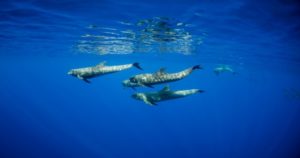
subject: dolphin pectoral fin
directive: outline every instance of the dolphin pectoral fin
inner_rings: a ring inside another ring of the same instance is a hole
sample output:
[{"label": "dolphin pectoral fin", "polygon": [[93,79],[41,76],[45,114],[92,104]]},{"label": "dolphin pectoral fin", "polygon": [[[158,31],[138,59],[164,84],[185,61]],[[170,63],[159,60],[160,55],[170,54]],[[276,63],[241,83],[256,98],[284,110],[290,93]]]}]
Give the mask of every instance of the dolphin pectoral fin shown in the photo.
[{"label": "dolphin pectoral fin", "polygon": [[159,104],[154,103],[156,102],[151,102],[152,106],[155,106]]},{"label": "dolphin pectoral fin", "polygon": [[81,80],[85,81],[87,83],[92,83],[90,81],[83,77],[79,75],[77,75],[77,79],[78,78]]},{"label": "dolphin pectoral fin", "polygon": [[79,75],[78,75],[76,77],[81,80],[85,79],[81,76]]},{"label": "dolphin pectoral fin", "polygon": [[147,99],[143,101],[145,102],[145,103],[152,106],[156,106],[157,104],[154,102]]},{"label": "dolphin pectoral fin", "polygon": [[87,83],[91,83],[89,80],[85,79],[82,80],[85,81]]}]

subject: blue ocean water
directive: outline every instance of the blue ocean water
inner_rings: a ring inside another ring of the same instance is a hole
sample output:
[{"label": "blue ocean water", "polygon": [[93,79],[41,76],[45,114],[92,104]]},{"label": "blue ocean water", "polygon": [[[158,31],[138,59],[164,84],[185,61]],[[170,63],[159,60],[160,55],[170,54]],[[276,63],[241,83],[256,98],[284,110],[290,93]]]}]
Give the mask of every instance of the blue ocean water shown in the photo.
[{"label": "blue ocean water", "polygon": [[[43,0],[0,0],[0,7],[0,128],[0,157],[7,158],[85,157],[118,158],[165,157],[204,158],[300,158],[300,115],[300,3],[296,0],[148,0],[63,0],[59,1]],[[204,70],[197,70],[183,80],[168,84],[172,90],[177,90],[198,88],[206,92],[179,99],[159,102],[157,106],[150,106],[131,97],[136,92],[160,91],[166,84],[157,85],[153,88],[141,87],[136,90],[122,87],[122,81],[136,74],[154,72],[163,67],[169,73],[179,71],[198,64],[202,66]],[[115,65],[139,62],[144,70],[132,69],[91,79],[91,85],[66,74],[70,69],[96,65],[102,61],[107,61],[107,65]],[[230,66],[237,74],[226,72],[216,75],[213,69],[224,64]]]}]

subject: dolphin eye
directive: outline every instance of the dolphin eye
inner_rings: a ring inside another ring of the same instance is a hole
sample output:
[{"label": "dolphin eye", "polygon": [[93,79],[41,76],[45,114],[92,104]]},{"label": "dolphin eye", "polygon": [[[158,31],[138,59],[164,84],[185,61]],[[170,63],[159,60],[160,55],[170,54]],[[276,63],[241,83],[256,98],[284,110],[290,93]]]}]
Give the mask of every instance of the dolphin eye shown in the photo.
[{"label": "dolphin eye", "polygon": [[133,77],[132,76],[129,80],[131,81],[129,82],[137,83],[137,79]]}]

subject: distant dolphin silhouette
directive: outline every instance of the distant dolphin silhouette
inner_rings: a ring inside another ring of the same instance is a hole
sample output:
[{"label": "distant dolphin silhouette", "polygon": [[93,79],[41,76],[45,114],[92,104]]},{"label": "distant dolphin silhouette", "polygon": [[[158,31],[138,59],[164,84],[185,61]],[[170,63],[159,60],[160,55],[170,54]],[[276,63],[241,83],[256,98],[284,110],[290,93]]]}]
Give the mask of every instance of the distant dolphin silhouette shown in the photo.
[{"label": "distant dolphin silhouette", "polygon": [[237,72],[236,72],[228,65],[221,65],[219,66],[214,69],[214,73],[217,75],[221,74],[219,73],[227,72],[231,72],[233,74],[237,74]]},{"label": "distant dolphin silhouette", "polygon": [[128,79],[123,81],[122,83],[124,87],[131,87],[133,88],[141,86],[153,88],[152,84],[153,85],[165,83],[172,82],[180,80],[184,78],[190,74],[195,70],[197,69],[201,69],[203,68],[199,65],[197,65],[192,67],[176,73],[166,73],[164,68],[162,68],[158,71],[154,73],[148,73],[136,75]]},{"label": "distant dolphin silhouette", "polygon": [[174,99],[185,97],[193,94],[205,92],[203,90],[195,89],[182,90],[172,91],[170,90],[169,86],[165,86],[162,90],[156,92],[140,93],[136,93],[132,95],[133,98],[139,100],[140,100],[149,105],[157,105],[157,102]]},{"label": "distant dolphin silhouette", "polygon": [[139,63],[136,62],[132,64],[117,65],[111,66],[105,66],[106,61],[104,61],[95,66],[89,67],[79,68],[75,69],[71,69],[68,73],[68,75],[71,75],[80,79],[88,83],[90,83],[90,81],[88,79],[96,77],[103,75],[117,72],[129,69],[133,67],[135,67],[141,70],[144,70],[140,67]]}]

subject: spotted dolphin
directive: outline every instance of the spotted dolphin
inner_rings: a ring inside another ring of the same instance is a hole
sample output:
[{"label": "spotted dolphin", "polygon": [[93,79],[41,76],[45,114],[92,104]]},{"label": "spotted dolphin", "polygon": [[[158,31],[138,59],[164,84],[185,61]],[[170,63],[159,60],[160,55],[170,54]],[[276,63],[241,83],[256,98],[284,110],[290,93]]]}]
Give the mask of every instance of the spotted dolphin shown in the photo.
[{"label": "spotted dolphin", "polygon": [[185,97],[193,94],[205,92],[203,90],[195,89],[181,90],[173,91],[172,92],[168,86],[166,86],[161,90],[156,92],[140,93],[136,93],[132,95],[133,98],[139,100],[140,100],[147,104],[152,106],[157,105],[157,102],[174,99]]},{"label": "spotted dolphin", "polygon": [[237,72],[236,72],[228,65],[220,65],[214,69],[214,72],[217,76],[218,75],[223,72],[231,72],[233,74],[237,74]]},{"label": "spotted dolphin", "polygon": [[177,81],[182,79],[191,74],[194,70],[198,69],[202,69],[203,68],[199,65],[194,65],[196,66],[191,67],[179,72],[175,73],[166,73],[164,68],[162,68],[158,71],[154,73],[148,73],[136,75],[128,79],[123,81],[122,83],[124,87],[129,87],[133,88],[142,86],[147,87],[153,88],[152,84],[153,85],[171,82]]},{"label": "spotted dolphin", "polygon": [[106,66],[106,61],[104,61],[95,66],[89,67],[79,68],[75,69],[71,69],[68,73],[68,75],[71,75],[88,83],[90,83],[90,81],[88,79],[100,76],[107,74],[113,73],[129,69],[133,67],[135,67],[141,70],[143,70],[137,62],[130,64],[118,65],[110,66]]}]

